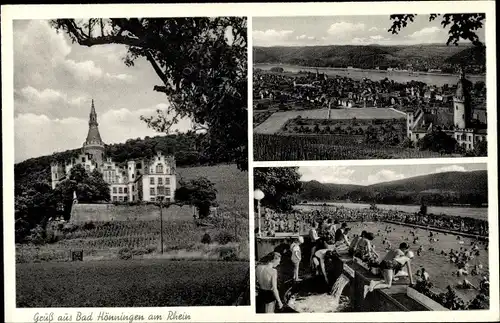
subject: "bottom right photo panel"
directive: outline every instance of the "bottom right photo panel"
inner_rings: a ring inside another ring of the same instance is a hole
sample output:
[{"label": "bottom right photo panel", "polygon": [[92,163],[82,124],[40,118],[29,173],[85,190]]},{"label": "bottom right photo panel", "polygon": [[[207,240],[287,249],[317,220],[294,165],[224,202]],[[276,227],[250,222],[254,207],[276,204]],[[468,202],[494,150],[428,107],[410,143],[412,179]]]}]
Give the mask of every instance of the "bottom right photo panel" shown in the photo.
[{"label": "bottom right photo panel", "polygon": [[430,311],[489,309],[488,208],[488,176],[486,163],[448,164],[270,167],[254,167],[254,178],[256,309],[258,313],[304,313]]}]

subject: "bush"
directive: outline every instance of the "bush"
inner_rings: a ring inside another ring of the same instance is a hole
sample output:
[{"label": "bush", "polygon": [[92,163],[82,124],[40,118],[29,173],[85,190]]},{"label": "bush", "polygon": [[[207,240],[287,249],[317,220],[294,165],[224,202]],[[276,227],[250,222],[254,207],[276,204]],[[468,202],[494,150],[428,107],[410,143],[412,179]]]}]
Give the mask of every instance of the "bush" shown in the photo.
[{"label": "bush", "polygon": [[211,238],[209,234],[207,233],[205,233],[202,238],[201,241],[201,243],[206,244],[210,244],[211,242]]},{"label": "bush", "polygon": [[236,237],[232,234],[226,231],[221,231],[216,235],[214,240],[218,243],[222,245],[228,244],[228,243],[237,241]]},{"label": "bush", "polygon": [[233,247],[222,247],[219,252],[219,256],[222,260],[227,261],[234,261],[238,259],[237,252],[235,248]]},{"label": "bush", "polygon": [[123,247],[125,248],[121,248],[118,252],[118,255],[119,259],[126,260],[128,260],[132,258],[132,254],[131,250],[127,247]]},{"label": "bush", "polygon": [[141,247],[137,248],[132,249],[131,253],[133,256],[142,255],[150,253],[147,248]]},{"label": "bush", "polygon": [[83,229],[86,230],[91,230],[95,228],[95,224],[91,221],[90,221],[88,222],[87,222],[83,225]]}]

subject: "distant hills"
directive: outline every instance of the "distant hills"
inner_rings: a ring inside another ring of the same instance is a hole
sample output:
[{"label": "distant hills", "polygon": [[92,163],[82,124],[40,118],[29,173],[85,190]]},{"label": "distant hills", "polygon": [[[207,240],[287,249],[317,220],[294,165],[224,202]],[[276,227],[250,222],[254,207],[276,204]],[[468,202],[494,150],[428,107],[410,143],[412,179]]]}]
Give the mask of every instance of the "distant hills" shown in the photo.
[{"label": "distant hills", "polygon": [[425,70],[433,68],[441,69],[447,65],[453,65],[463,63],[470,65],[476,65],[485,66],[485,49],[473,47],[472,45],[450,46],[437,44],[419,45],[381,46],[379,45],[340,45],[293,47],[253,47],[254,63],[279,63],[295,65],[325,67],[344,67],[351,66],[359,68],[371,69],[377,67],[383,68],[392,67],[405,67],[409,64],[419,70]]},{"label": "distant hills", "polygon": [[309,201],[324,201],[347,200],[355,202],[392,204],[419,204],[423,202],[429,205],[467,204],[480,205],[487,202],[488,193],[487,182],[487,171],[458,172],[447,172],[424,175],[395,181],[384,182],[366,186],[325,183],[314,181],[304,182],[300,198]]}]

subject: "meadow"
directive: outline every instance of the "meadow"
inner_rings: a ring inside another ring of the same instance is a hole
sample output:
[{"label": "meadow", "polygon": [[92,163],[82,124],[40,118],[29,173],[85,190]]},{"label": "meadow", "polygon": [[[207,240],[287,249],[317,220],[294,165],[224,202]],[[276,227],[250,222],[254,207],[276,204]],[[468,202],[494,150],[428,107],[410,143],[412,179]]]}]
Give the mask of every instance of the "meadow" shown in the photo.
[{"label": "meadow", "polygon": [[[16,265],[16,307],[143,307],[178,306],[197,306],[210,305],[215,306],[232,305],[242,291],[247,282],[248,262],[180,261],[174,261],[162,259],[152,259],[148,260],[105,261],[70,263],[38,263]],[[32,278],[36,277],[36,283]]]},{"label": "meadow", "polygon": [[361,142],[359,136],[331,135],[288,135],[266,134],[254,134],[254,160],[259,161],[303,160],[334,160],[365,159],[420,158],[453,157],[451,155],[444,155],[434,152],[399,147],[383,146],[379,147]]}]

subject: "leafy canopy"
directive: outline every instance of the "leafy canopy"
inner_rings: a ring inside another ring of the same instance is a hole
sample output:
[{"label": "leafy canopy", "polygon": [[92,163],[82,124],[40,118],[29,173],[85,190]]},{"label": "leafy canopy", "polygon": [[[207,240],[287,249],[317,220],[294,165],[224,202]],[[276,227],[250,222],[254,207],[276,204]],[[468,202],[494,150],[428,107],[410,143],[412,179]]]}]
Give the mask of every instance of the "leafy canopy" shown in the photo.
[{"label": "leafy canopy", "polygon": [[298,195],[302,187],[302,183],[300,181],[300,175],[297,167],[273,167],[269,168],[254,168],[254,187],[263,191],[265,195],[261,202],[263,206],[266,206],[279,211],[287,211],[291,210],[293,206],[299,202]]},{"label": "leafy canopy", "polygon": [[162,19],[138,18],[88,19],[84,20],[66,19],[51,20],[51,24],[56,30],[65,32],[72,41],[84,46],[92,46],[112,44],[121,44],[127,46],[127,52],[124,62],[127,66],[133,66],[136,59],[141,57],[147,60],[159,78],[161,84],[153,86],[153,90],[164,93],[168,98],[170,104],[167,111],[157,110],[156,116],[140,118],[154,130],[168,133],[172,125],[185,117],[190,118],[195,123],[194,130],[203,133],[200,139],[215,163],[219,159],[235,161],[241,169],[247,169],[247,41],[246,18],[232,17],[217,17],[215,18],[176,18]]}]

